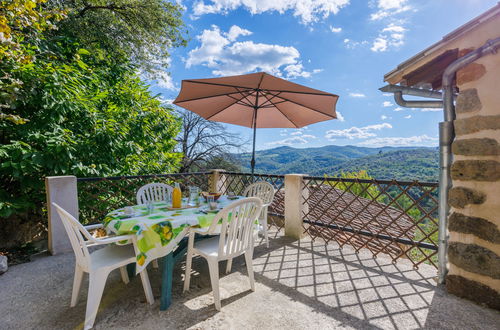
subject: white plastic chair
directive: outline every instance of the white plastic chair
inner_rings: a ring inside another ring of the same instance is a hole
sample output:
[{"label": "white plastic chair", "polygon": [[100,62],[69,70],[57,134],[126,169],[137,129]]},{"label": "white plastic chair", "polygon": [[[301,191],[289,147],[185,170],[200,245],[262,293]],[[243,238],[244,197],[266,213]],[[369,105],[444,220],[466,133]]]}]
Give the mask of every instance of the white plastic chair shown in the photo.
[{"label": "white plastic chair", "polygon": [[151,183],[143,186],[138,190],[136,196],[138,205],[146,204],[150,201],[155,202],[166,201],[170,200],[171,194],[172,196],[173,187],[169,185],[162,183]]},{"label": "white plastic chair", "polygon": [[[184,291],[189,290],[191,273],[192,259],[194,255],[199,255],[205,258],[208,263],[214,299],[215,307],[220,312],[221,306],[219,291],[219,270],[218,265],[219,261],[228,260],[245,253],[245,259],[252,291],[255,291],[253,267],[252,263],[255,237],[255,223],[262,208],[262,203],[260,199],[255,197],[251,197],[234,202],[216,214],[208,230],[204,229],[192,229],[189,236],[184,287]],[[212,235],[220,232],[219,236],[209,238],[195,242],[195,234]],[[218,223],[222,220],[221,224]]]},{"label": "white plastic chair", "polygon": [[[169,185],[162,183],[152,183],[142,186],[137,192],[136,197],[138,205],[146,204],[150,201],[152,202],[169,201],[172,195],[173,187]],[[158,260],[156,259],[152,261],[153,267],[157,269],[159,268]]]},{"label": "white plastic chair", "polygon": [[[119,268],[123,282],[127,285],[129,278],[126,269],[126,265],[136,262],[136,239],[135,235],[125,235],[103,238],[99,239],[92,236],[87,229],[94,229],[100,227],[100,225],[89,226],[85,227],[69,213],[56,204],[52,203],[59,215],[65,228],[76,257],[74,281],[70,307],[74,307],[77,303],[84,272],[89,273],[89,286],[84,329],[89,329],[93,326],[108,275],[112,271]],[[147,301],[150,305],[154,303],[154,299],[147,272],[145,268],[140,274]],[[124,246],[110,245],[90,253],[87,247],[98,245],[103,245],[117,242],[129,239],[134,244]]]},{"label": "white plastic chair", "polygon": [[275,193],[274,187],[269,183],[264,181],[260,181],[252,184],[245,189],[242,196],[251,197],[257,197],[261,199],[263,203],[263,208],[259,217],[259,221],[261,228],[263,234],[266,242],[266,247],[269,247],[268,232],[268,208],[273,201]]}]

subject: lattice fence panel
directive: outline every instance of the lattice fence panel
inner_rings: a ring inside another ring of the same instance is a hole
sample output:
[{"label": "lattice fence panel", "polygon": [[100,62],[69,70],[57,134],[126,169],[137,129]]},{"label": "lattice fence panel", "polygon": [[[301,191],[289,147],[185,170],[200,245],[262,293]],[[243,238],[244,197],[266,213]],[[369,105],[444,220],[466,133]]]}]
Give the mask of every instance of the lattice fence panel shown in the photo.
[{"label": "lattice fence panel", "polygon": [[305,193],[303,198],[304,208],[304,231],[314,239],[321,238],[327,242],[334,241],[341,246],[347,244],[352,246],[358,251],[363,248],[369,248],[375,256],[381,253],[389,255],[395,261],[401,258],[405,258],[411,261],[416,268],[423,262],[437,267],[438,225],[438,201],[437,197],[438,183],[410,182],[316,177],[305,177]]}]

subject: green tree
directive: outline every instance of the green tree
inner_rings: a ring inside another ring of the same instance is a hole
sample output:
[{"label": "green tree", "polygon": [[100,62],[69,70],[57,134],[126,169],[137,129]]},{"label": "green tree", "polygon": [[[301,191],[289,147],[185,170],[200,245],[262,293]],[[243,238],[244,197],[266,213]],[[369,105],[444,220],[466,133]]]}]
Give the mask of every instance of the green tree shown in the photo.
[{"label": "green tree", "polygon": [[[1,80],[0,91],[2,107],[8,114],[8,120],[0,120],[0,218],[0,242],[11,240],[17,228],[35,226],[43,228],[46,217],[43,209],[44,195],[43,180],[45,176],[70,174],[80,176],[103,176],[171,172],[176,170],[181,156],[174,150],[180,127],[180,120],[150,92],[137,73],[142,61],[123,46],[109,47],[75,32],[78,16],[68,2],[58,8],[52,0],[42,8],[43,1],[11,0],[11,12],[24,12],[17,7],[29,3],[29,9],[35,12],[40,22],[51,17],[53,21],[43,23],[48,25],[57,23],[58,29],[53,31],[41,25],[36,31],[37,23],[15,29],[1,18],[4,12],[0,12],[0,28],[4,38],[7,30],[6,26],[17,33],[18,46],[3,52],[0,70],[11,81]],[[72,22],[63,21],[56,23],[65,15],[51,16],[47,13],[68,12]],[[174,30],[183,23],[174,19],[162,23],[165,28],[170,24]],[[115,23],[108,19],[108,35],[102,35],[103,40],[111,36]],[[151,1],[142,1],[140,6],[150,6],[145,12],[158,9]],[[136,40],[141,52],[148,49]],[[87,19],[85,13],[80,15],[80,23]],[[132,50],[134,41],[130,38],[128,45]],[[88,1],[93,5],[99,6],[99,1]],[[83,29],[90,30],[91,26],[79,25]],[[148,47],[153,47],[153,39],[149,39]],[[99,12],[94,7],[86,12]],[[131,1],[127,3],[138,5],[139,1]],[[155,30],[153,34],[159,37],[160,31]],[[163,41],[169,39],[169,35],[165,34]],[[15,40],[12,32],[8,38]],[[166,6],[161,10],[171,10]]]},{"label": "green tree", "polygon": [[132,61],[141,70],[148,73],[164,74],[164,70],[169,64],[169,52],[171,48],[186,45],[186,31],[182,18],[182,6],[175,1],[159,0],[114,0],[110,1],[96,0],[48,0],[48,6],[52,8],[62,8],[68,12],[68,18],[60,23],[60,28],[65,34],[75,38],[90,51],[97,49],[111,55],[118,60],[124,59]]},{"label": "green tree", "polygon": [[[360,182],[357,180],[373,180],[366,170],[361,170],[357,172],[341,172],[338,178],[343,179],[356,179],[354,182],[350,181],[346,181],[340,180],[340,183],[333,182],[329,182],[329,184],[333,185],[337,188],[351,193],[358,196],[369,199],[380,198],[379,195],[380,191],[377,186],[373,185],[372,183]],[[325,178],[329,177],[325,175]]]}]

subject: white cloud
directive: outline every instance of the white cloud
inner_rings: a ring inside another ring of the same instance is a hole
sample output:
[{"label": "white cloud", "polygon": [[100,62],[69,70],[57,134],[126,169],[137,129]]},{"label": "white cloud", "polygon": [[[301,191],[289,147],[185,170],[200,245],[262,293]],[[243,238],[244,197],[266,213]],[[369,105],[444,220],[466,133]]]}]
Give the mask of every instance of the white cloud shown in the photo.
[{"label": "white cloud", "polygon": [[331,25],[330,24],[329,28],[332,33],[339,33],[343,30],[342,29],[341,27],[335,27]]},{"label": "white cloud", "polygon": [[309,139],[315,139],[316,137],[312,135],[308,135],[296,136],[290,137],[285,139],[266,143],[266,145],[271,146],[282,145],[291,146],[299,144],[305,144],[309,143]]},{"label": "white cloud", "polygon": [[172,105],[174,100],[175,99],[168,99],[161,95],[156,98],[161,102],[162,105]]},{"label": "white cloud", "polygon": [[366,97],[366,95],[362,93],[355,93],[351,92],[350,94],[349,92],[349,96],[355,98],[362,98]]},{"label": "white cloud", "polygon": [[371,139],[366,140],[357,144],[359,145],[363,145],[376,147],[385,146],[436,146],[439,138],[430,137],[426,135],[420,135],[422,136],[402,137],[379,137]]},{"label": "white cloud", "polygon": [[374,40],[371,48],[370,49],[374,52],[382,52],[386,51],[388,47],[388,43],[387,39],[383,36],[380,36]]},{"label": "white cloud", "polygon": [[303,134],[302,131],[298,130],[300,131],[295,131],[291,133],[289,134],[293,136],[299,135],[302,135]]},{"label": "white cloud", "polygon": [[371,14],[371,20],[378,20],[398,14],[412,9],[411,6],[407,5],[407,0],[378,0],[377,6],[378,10],[374,13]]},{"label": "white cloud", "polygon": [[178,88],[176,87],[172,78],[168,72],[161,70],[157,70],[153,73],[156,79],[154,81],[156,85],[157,86],[164,89],[171,90],[178,90]]},{"label": "white cloud", "polygon": [[410,115],[408,115],[403,117],[406,119],[409,119],[413,116]]},{"label": "white cloud", "polygon": [[300,60],[300,53],[295,47],[260,43],[255,43],[252,41],[235,41],[237,37],[250,35],[251,31],[246,30],[234,25],[230,28],[229,32],[222,32],[217,25],[212,25],[211,30],[204,30],[197,38],[201,44],[196,48],[190,51],[186,63],[186,69],[196,65],[202,65],[212,69],[212,74],[220,76],[242,74],[259,70],[264,71],[291,79],[298,77],[308,78],[313,74],[320,72],[319,68],[311,71],[306,71]]},{"label": "white cloud", "polygon": [[383,123],[381,124],[371,125],[363,127],[352,127],[347,129],[339,130],[328,130],[325,134],[325,138],[332,141],[337,137],[352,139],[362,139],[377,136],[373,131],[377,131],[386,128],[392,128],[392,125],[388,123]]},{"label": "white cloud", "polygon": [[339,112],[341,111],[336,111],[337,118],[340,122],[344,122],[345,120],[344,116]]},{"label": "white cloud", "polygon": [[382,104],[383,107],[389,107],[395,105],[389,101],[384,101]]},{"label": "white cloud", "polygon": [[252,32],[248,30],[242,28],[236,25],[233,25],[227,33],[225,33],[225,36],[231,41],[235,41],[240,35],[243,36],[247,36],[252,34]]},{"label": "white cloud", "polygon": [[357,48],[359,46],[367,45],[368,43],[368,41],[354,41],[347,38],[345,38],[344,41],[343,41],[346,48],[351,49]]},{"label": "white cloud", "polygon": [[378,37],[374,40],[370,49],[374,52],[382,52],[386,51],[390,48],[399,47],[403,45],[404,41],[405,33],[406,29],[400,25],[398,25],[391,23],[384,28],[383,28]]},{"label": "white cloud", "polygon": [[393,110],[396,112],[403,111],[404,109],[400,107],[397,107]]},{"label": "white cloud", "polygon": [[386,97],[390,97],[394,95],[390,93],[383,93],[382,95]]},{"label": "white cloud", "polygon": [[287,129],[282,129],[284,130],[280,130],[279,135],[282,136],[287,136],[287,131],[288,133]]},{"label": "white cloud", "polygon": [[390,117],[385,116],[387,115],[382,115],[381,118],[383,120],[385,120],[389,118]]},{"label": "white cloud", "polygon": [[423,112],[439,112],[444,110],[441,108],[420,108],[422,109],[418,109],[421,110]]},{"label": "white cloud", "polygon": [[266,12],[276,12],[283,14],[288,11],[293,11],[293,16],[299,18],[302,24],[309,24],[327,18],[332,14],[337,14],[341,9],[349,4],[349,0],[282,0],[276,1],[254,0],[199,0],[194,3],[193,8],[194,17],[206,14],[213,14],[217,13],[224,14],[241,7],[253,14],[260,14]]}]

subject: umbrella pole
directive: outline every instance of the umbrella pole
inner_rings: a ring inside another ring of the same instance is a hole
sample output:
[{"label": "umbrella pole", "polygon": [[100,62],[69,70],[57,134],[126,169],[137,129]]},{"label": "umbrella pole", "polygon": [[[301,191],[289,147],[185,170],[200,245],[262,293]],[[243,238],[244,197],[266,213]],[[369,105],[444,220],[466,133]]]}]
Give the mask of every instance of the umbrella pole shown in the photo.
[{"label": "umbrella pole", "polygon": [[252,180],[254,179],[255,161],[255,153],[256,135],[256,128],[257,112],[257,108],[254,108],[254,112],[253,129],[253,147],[252,151],[251,168]]}]

